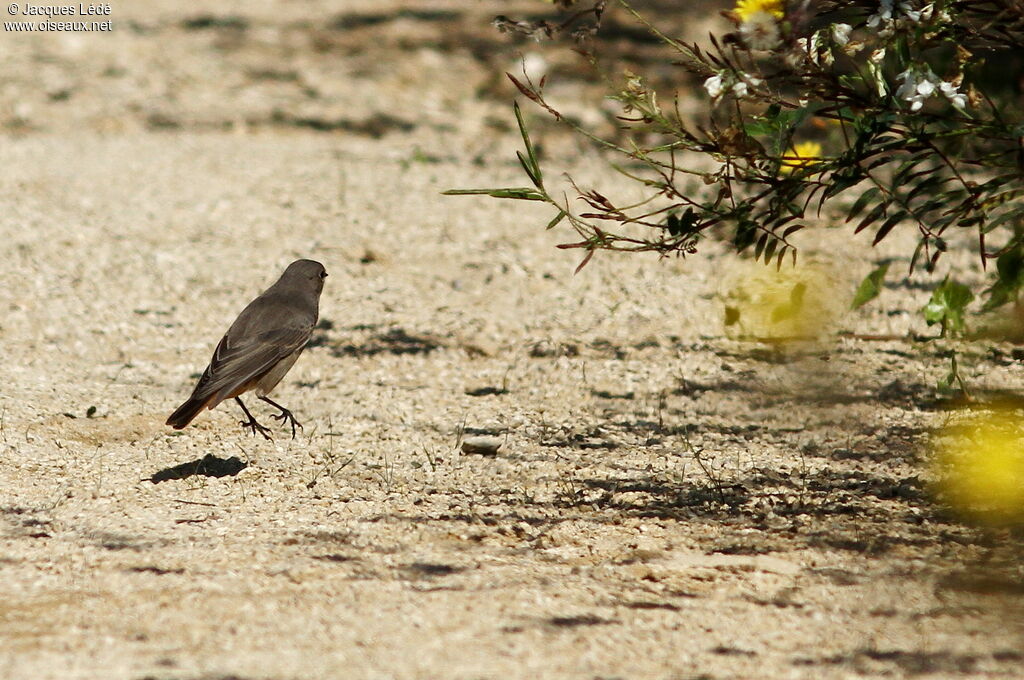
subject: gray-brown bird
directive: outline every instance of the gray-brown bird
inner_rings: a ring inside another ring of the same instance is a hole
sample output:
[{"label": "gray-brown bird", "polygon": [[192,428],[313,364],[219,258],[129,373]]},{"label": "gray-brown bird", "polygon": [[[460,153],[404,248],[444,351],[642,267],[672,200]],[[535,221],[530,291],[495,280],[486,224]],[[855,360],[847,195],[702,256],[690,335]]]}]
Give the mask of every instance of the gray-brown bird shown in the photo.
[{"label": "gray-brown bird", "polygon": [[166,424],[180,430],[188,425],[203,408],[212,409],[226,399],[235,398],[247,418],[240,425],[270,440],[270,429],[257,422],[240,398],[241,394],[254,389],[258,398],[280,410],[273,418],[290,423],[294,439],[296,426],[302,427],[289,410],[267,397],[296,361],[309,339],[318,319],[319,300],[327,273],[321,263],[302,258],[290,264],[274,284],[246,306],[217,345],[212,358],[190,397],[167,419]]}]

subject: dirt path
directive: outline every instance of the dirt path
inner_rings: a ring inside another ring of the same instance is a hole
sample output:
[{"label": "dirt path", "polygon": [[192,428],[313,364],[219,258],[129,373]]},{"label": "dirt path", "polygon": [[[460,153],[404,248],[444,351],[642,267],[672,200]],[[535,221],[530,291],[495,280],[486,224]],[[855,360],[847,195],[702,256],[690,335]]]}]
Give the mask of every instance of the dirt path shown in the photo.
[{"label": "dirt path", "polygon": [[[480,5],[467,15],[451,2],[375,23],[367,6],[335,16],[324,2],[287,15],[272,3],[228,4],[206,19],[155,3],[146,10],[114,7],[123,25],[104,42],[83,35],[44,40],[2,35],[12,55],[2,117],[9,133],[0,149],[2,399],[0,417],[0,677],[133,679],[440,678],[679,678],[1014,677],[1023,667],[1019,562],[1002,539],[956,523],[929,499],[923,439],[945,416],[933,389],[946,364],[934,345],[845,339],[790,351],[733,339],[722,324],[739,266],[715,244],[688,261],[601,256],[574,277],[578,254],[552,247],[570,235],[543,231],[546,213],[510,203],[440,197],[447,187],[522,182],[511,162],[507,103],[469,94],[490,86],[489,62],[468,49],[407,42],[509,8]],[[236,312],[297,256],[315,257],[329,268],[320,330],[276,395],[306,424],[302,437],[264,442],[241,433],[233,406],[224,405],[180,433],[162,426]],[[834,329],[866,333],[924,332],[912,284],[890,288],[870,311],[837,317]],[[900,253],[850,250],[826,259],[838,236],[828,231],[806,251],[828,274],[836,311],[874,258]],[[971,377],[991,388],[1015,388],[1020,372],[1010,346],[969,345]],[[496,457],[464,454],[457,442],[472,435],[495,435],[504,442]],[[384,68],[356,40],[407,47]],[[586,155],[564,163],[610,182]]]}]

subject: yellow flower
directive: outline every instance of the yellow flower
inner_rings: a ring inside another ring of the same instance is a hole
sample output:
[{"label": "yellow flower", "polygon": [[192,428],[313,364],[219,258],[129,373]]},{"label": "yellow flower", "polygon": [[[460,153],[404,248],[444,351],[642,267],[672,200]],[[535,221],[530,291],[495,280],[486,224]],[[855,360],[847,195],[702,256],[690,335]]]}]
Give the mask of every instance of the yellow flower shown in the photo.
[{"label": "yellow flower", "polygon": [[780,172],[785,173],[789,173],[795,170],[804,168],[810,165],[820,162],[821,158],[822,148],[821,144],[814,142],[801,142],[788,150],[781,160]]},{"label": "yellow flower", "polygon": [[827,341],[836,331],[838,322],[846,308],[846,298],[835,293],[837,286],[843,285],[829,266],[800,263],[792,267],[788,261],[777,271],[775,266],[766,267],[763,263],[750,261],[735,262],[719,273],[722,281],[721,295],[725,304],[724,329],[727,336],[733,339],[756,339],[780,343],[783,348],[791,343],[802,343],[816,340]]},{"label": "yellow flower", "polygon": [[784,0],[738,0],[733,12],[740,22],[746,22],[754,13],[763,12],[773,15],[776,19],[781,19],[785,16],[784,9]]},{"label": "yellow flower", "polygon": [[932,464],[938,480],[938,490],[944,492],[947,501],[961,514],[980,522],[994,525],[1019,524],[1024,516],[1024,423],[1019,410],[997,409],[970,414],[966,419],[945,429],[938,440]]}]

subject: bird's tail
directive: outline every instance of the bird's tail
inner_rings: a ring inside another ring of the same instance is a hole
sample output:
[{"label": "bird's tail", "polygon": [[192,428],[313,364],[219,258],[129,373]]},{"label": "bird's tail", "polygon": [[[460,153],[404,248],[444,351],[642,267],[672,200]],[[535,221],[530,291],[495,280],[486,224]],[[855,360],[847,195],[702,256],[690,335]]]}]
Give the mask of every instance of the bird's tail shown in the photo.
[{"label": "bird's tail", "polygon": [[166,424],[176,429],[181,429],[187,426],[196,416],[209,403],[210,399],[209,397],[202,399],[191,398],[184,403],[167,419]]}]

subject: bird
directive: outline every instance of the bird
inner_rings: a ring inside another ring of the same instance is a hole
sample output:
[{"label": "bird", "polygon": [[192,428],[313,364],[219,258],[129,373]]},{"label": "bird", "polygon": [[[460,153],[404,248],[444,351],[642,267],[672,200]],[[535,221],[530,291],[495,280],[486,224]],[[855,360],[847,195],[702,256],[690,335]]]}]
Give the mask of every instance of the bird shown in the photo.
[{"label": "bird", "polygon": [[187,426],[204,408],[212,409],[225,400],[233,398],[240,406],[246,419],[239,422],[243,428],[271,440],[271,429],[257,422],[239,396],[254,389],[258,398],[281,411],[270,417],[291,425],[292,439],[302,426],[290,411],[267,396],[291,368],[305,347],[318,320],[319,302],[327,272],[321,263],[306,258],[291,262],[277,281],[247,305],[231,325],[216,347],[210,361],[189,398],[169,416],[165,424],[179,430]]}]

